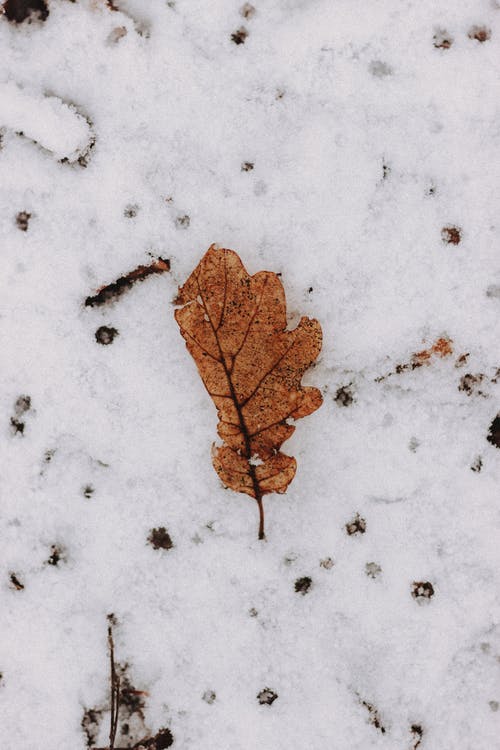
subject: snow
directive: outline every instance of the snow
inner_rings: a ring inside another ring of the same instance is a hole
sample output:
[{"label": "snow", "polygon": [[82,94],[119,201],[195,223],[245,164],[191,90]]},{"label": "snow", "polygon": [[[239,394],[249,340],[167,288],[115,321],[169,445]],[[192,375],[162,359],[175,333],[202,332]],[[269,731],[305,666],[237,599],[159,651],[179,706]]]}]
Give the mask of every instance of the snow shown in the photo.
[{"label": "snow", "polygon": [[49,151],[58,159],[67,159],[72,162],[90,146],[91,138],[88,126],[83,117],[74,111],[65,103],[56,97],[37,95],[30,95],[20,90],[11,81],[0,86],[0,120],[3,126],[17,132],[21,132],[25,136]]},{"label": "snow", "polygon": [[[106,616],[113,612],[116,655],[134,688],[148,694],[116,744],[123,748],[167,725],[183,750],[228,749],[479,750],[494,748],[499,732],[500,581],[498,549],[500,450],[485,439],[498,407],[500,130],[498,125],[500,8],[496,1],[363,0],[267,0],[245,19],[237,2],[115,0],[116,13],[97,0],[51,0],[48,20],[16,25],[0,18],[2,65],[0,88],[0,228],[3,270],[0,309],[2,448],[1,492],[0,745],[4,750],[76,750],[88,746],[80,723],[90,708],[103,712],[95,746],[107,745],[109,692]],[[210,463],[217,416],[173,319],[172,298],[212,242],[237,250],[251,274],[263,269],[282,273],[291,327],[305,314],[321,320],[325,343],[317,365],[303,380],[323,389],[323,407],[299,423],[283,450],[297,458],[298,472],[286,495],[265,498],[267,541],[257,542],[257,510],[252,500],[223,489]],[[151,263],[151,256],[171,259],[171,273],[151,276],[100,309],[84,307],[85,297],[140,265]],[[452,340],[453,353],[412,369],[412,357],[443,337]],[[157,550],[147,541],[153,528],[166,528],[175,546]],[[100,325],[120,332],[108,346],[95,341]],[[443,242],[443,227],[458,228],[459,244]],[[412,596],[415,583],[432,584],[433,596]],[[468,36],[475,25],[491,31],[484,43]],[[269,706],[256,698],[266,689],[279,695]],[[30,395],[30,409],[16,413],[16,400]],[[243,26],[249,34],[241,45],[230,39]],[[365,532],[347,533],[358,513]],[[15,221],[21,211],[30,215],[26,232]],[[308,591],[295,591],[296,580],[312,578]],[[49,565],[55,546],[61,559]]]}]

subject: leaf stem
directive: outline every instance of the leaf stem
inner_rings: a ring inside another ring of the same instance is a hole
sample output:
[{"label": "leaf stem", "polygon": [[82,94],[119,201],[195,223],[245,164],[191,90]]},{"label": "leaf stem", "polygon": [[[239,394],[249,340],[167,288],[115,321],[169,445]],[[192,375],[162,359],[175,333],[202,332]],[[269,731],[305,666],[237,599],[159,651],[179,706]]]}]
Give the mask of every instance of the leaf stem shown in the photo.
[{"label": "leaf stem", "polygon": [[259,511],[259,525],[258,540],[265,540],[264,523],[264,511],[262,497],[260,494],[256,499],[258,505]]}]

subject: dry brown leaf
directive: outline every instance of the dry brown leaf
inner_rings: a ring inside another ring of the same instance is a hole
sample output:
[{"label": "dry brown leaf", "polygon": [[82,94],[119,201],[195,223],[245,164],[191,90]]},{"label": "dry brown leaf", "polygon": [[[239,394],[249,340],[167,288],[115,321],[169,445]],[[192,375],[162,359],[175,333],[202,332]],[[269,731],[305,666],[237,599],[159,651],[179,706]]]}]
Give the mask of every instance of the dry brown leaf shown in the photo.
[{"label": "dry brown leaf", "polygon": [[201,377],[218,410],[218,433],[225,444],[213,448],[213,465],[225,486],[256,498],[260,513],[259,539],[264,539],[264,517],[262,499],[268,492],[284,493],[295,475],[296,459],[280,452],[279,447],[296,429],[286,420],[301,418],[315,411],[323,402],[319,389],[301,386],[302,376],[315,360],[321,348],[322,335],[320,323],[304,316],[294,330],[286,330],[286,301],[283,287],[276,273],[265,271],[249,276],[236,252],[212,245],[179,292],[176,304],[184,306],[174,312],[187,346],[196,363]]}]

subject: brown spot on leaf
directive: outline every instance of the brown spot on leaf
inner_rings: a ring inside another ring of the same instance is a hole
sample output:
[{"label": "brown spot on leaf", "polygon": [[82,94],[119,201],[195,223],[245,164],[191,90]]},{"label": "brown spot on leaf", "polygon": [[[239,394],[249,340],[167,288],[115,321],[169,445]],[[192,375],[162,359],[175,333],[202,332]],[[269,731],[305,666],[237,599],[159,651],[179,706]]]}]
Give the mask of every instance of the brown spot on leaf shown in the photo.
[{"label": "brown spot on leaf", "polygon": [[283,443],[296,429],[287,420],[303,418],[314,411],[323,403],[319,389],[301,386],[302,376],[318,356],[321,346],[321,328],[318,321],[303,317],[295,329],[287,330],[285,293],[277,274],[265,271],[249,276],[236,252],[212,246],[180,290],[175,303],[183,306],[175,315],[188,349],[195,360],[201,377],[218,410],[218,433],[225,445],[213,448],[213,465],[225,486],[253,497],[258,503],[260,515],[259,538],[264,538],[262,498],[266,493],[284,493],[295,475],[296,460],[278,451]]},{"label": "brown spot on leaf", "polygon": [[171,538],[165,527],[159,527],[151,530],[148,538],[148,542],[156,549],[164,549],[169,550],[174,546]]},{"label": "brown spot on leaf", "polygon": [[26,232],[28,228],[29,222],[30,217],[31,219],[31,213],[24,211],[22,211],[17,214],[16,219],[16,224],[18,228],[22,231]]},{"label": "brown spot on leaf", "polygon": [[31,23],[35,18],[45,22],[49,14],[48,3],[44,0],[7,0],[3,4],[3,12],[9,21],[19,24],[26,20]]},{"label": "brown spot on leaf", "polygon": [[117,279],[116,281],[101,287],[95,295],[87,297],[85,301],[85,306],[93,307],[100,306],[115,299],[131,288],[138,281],[142,281],[149,276],[155,274],[160,274],[170,270],[170,261],[167,259],[159,258],[147,266],[140,265],[136,269]]},{"label": "brown spot on leaf", "polygon": [[491,29],[483,25],[473,25],[469,30],[468,34],[468,38],[476,40],[481,43],[483,43],[491,38]]},{"label": "brown spot on leaf", "polygon": [[461,230],[459,227],[452,225],[448,225],[443,227],[441,231],[441,239],[445,244],[449,244],[458,245],[461,240]]},{"label": "brown spot on leaf", "polygon": [[498,448],[500,448],[500,414],[498,414],[493,420],[490,426],[489,431],[487,436],[487,440],[493,445]]}]

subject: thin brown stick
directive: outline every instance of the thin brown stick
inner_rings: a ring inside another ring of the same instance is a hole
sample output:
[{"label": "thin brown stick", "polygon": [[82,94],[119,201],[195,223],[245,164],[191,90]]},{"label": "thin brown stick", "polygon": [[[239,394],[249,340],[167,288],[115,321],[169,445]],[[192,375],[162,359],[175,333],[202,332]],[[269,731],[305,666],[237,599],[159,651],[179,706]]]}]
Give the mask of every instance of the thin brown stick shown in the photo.
[{"label": "thin brown stick", "polygon": [[118,722],[118,717],[120,697],[120,679],[116,672],[114,656],[114,643],[111,622],[108,626],[108,645],[110,656],[110,677],[111,699],[110,729],[109,736],[109,750],[114,750],[114,746]]},{"label": "thin brown stick", "polygon": [[87,297],[85,301],[85,306],[90,307],[95,307],[103,305],[115,299],[131,288],[136,281],[142,281],[149,276],[153,274],[160,274],[170,270],[170,260],[159,257],[147,266],[140,265],[135,269],[120,277],[115,281],[100,288],[96,294]]}]

